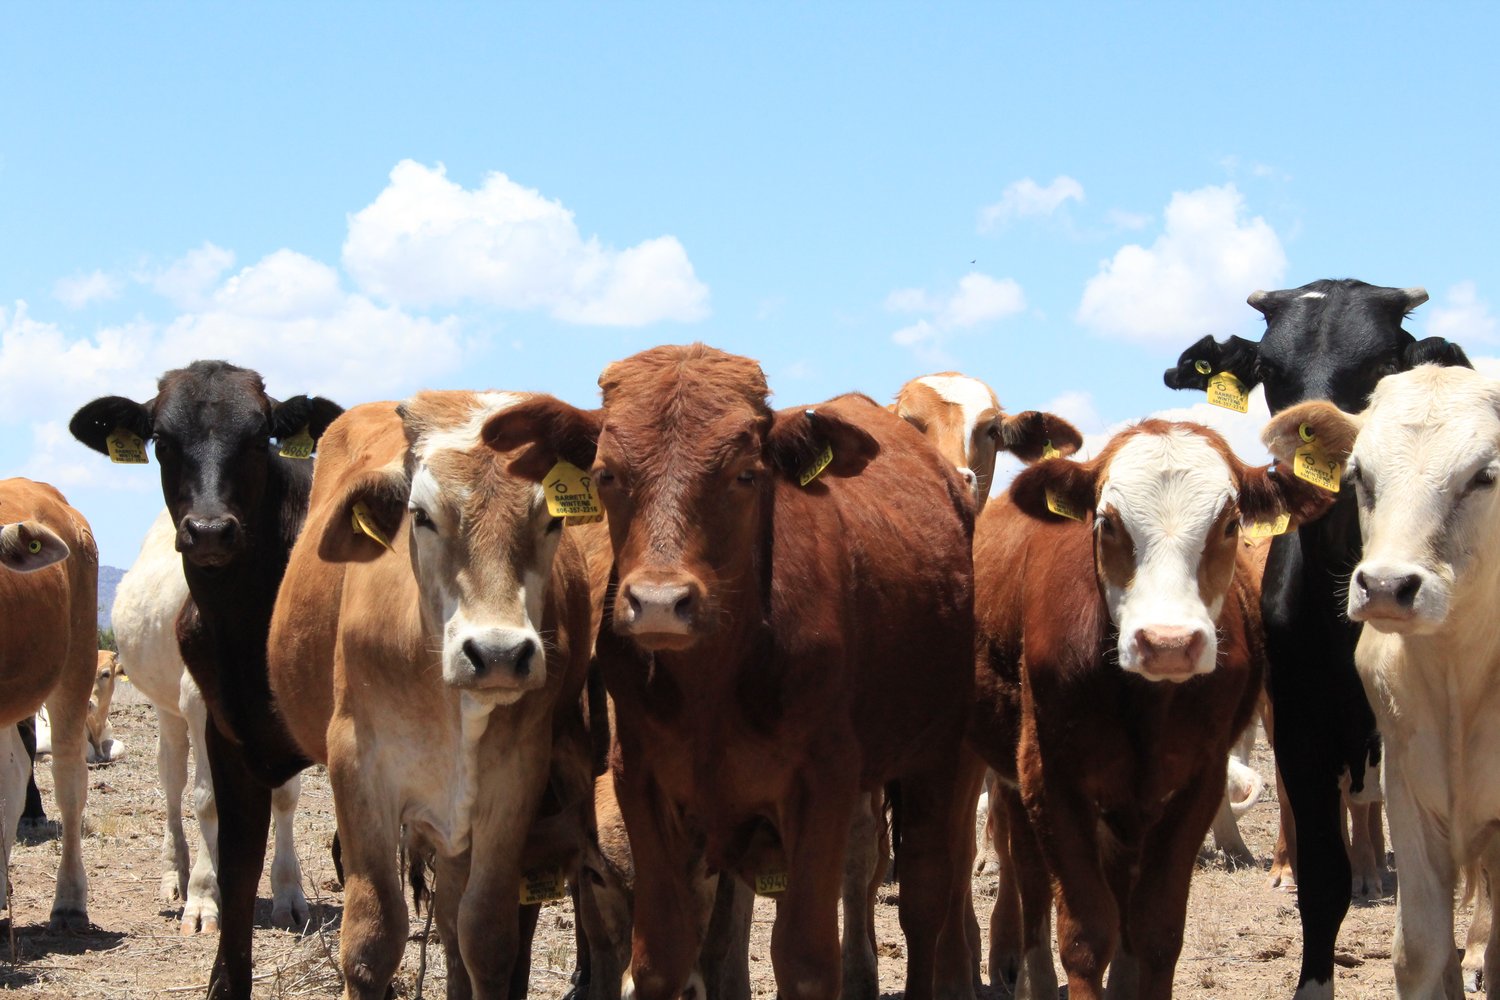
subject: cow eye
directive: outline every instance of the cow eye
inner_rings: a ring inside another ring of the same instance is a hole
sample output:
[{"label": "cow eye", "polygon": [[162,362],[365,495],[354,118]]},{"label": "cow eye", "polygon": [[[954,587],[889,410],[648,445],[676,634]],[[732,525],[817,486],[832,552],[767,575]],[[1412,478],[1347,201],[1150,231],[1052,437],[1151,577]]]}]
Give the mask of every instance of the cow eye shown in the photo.
[{"label": "cow eye", "polygon": [[606,467],[602,467],[594,471],[594,479],[595,483],[601,486],[614,484],[616,480],[615,474]]},{"label": "cow eye", "polygon": [[428,513],[422,508],[417,506],[413,506],[409,508],[415,526],[421,528],[436,529]]},{"label": "cow eye", "polygon": [[1237,519],[1231,518],[1226,525],[1224,533],[1225,537],[1232,538],[1239,532],[1239,523]]},{"label": "cow eye", "polygon": [[991,423],[986,432],[991,439],[998,442],[1002,438],[1001,429],[998,423]]},{"label": "cow eye", "polygon": [[1489,489],[1496,483],[1496,473],[1493,467],[1487,466],[1478,471],[1471,480],[1468,487],[1469,490]]},{"label": "cow eye", "polygon": [[552,517],[547,526],[546,530],[549,534],[560,530],[563,525],[563,518],[559,517]]},{"label": "cow eye", "polygon": [[1099,529],[1102,534],[1112,537],[1115,533],[1115,528],[1112,516],[1105,514],[1100,514],[1097,519]]},{"label": "cow eye", "polygon": [[740,472],[736,477],[736,481],[742,484],[749,485],[754,483],[756,479],[756,474],[754,469],[747,469]]}]

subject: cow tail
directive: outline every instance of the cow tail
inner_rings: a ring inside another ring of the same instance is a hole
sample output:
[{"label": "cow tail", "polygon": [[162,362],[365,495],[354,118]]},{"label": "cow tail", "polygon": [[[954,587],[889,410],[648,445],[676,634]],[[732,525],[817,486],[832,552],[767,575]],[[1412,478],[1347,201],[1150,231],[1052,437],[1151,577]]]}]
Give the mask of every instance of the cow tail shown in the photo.
[{"label": "cow tail", "polygon": [[887,876],[887,881],[894,883],[899,881],[899,866],[901,835],[900,819],[901,787],[899,781],[891,781],[884,786],[884,801],[881,820],[885,828],[889,833],[889,843],[893,860]]}]

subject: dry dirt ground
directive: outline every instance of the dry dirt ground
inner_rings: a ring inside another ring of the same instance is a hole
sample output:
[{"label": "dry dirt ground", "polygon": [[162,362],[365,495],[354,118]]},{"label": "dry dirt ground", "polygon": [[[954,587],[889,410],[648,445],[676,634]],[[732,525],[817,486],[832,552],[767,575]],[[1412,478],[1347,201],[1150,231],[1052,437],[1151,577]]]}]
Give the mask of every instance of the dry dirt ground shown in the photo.
[{"label": "dry dirt ground", "polygon": [[[175,910],[158,900],[163,802],[156,785],[154,712],[130,691],[117,698],[114,720],[116,735],[130,747],[126,759],[91,771],[84,848],[90,875],[90,915],[96,929],[84,934],[54,935],[46,930],[59,844],[55,831],[19,842],[12,860],[16,962],[0,930],[0,992],[27,998],[128,998],[201,996],[214,954],[215,936],[180,937]],[[1277,829],[1274,790],[1241,823],[1246,840],[1262,861],[1261,868],[1228,872],[1221,861],[1205,856],[1195,876],[1176,988],[1179,998],[1289,997],[1294,989],[1300,940],[1293,897],[1267,887],[1265,872]],[[296,825],[306,893],[313,908],[313,923],[300,934],[270,928],[269,882],[263,880],[255,941],[255,997],[278,998],[338,996],[337,956],[341,899],[327,848],[335,825],[326,774],[319,768],[306,775]],[[1387,877],[1385,899],[1352,907],[1338,943],[1337,995],[1344,999],[1393,995],[1391,961],[1394,877]],[[573,917],[567,902],[550,904],[542,915],[534,957],[532,994],[550,1000],[567,992],[573,961]],[[882,983],[887,993],[900,992],[904,949],[894,904],[883,898],[878,912]],[[756,997],[775,995],[768,953],[773,904],[763,899],[757,903],[751,965]],[[395,986],[397,997],[417,996],[421,921],[413,920],[413,936]],[[434,934],[425,976],[425,996],[444,996],[444,962]],[[975,878],[974,893],[983,926],[995,891],[993,877]],[[49,767],[37,773],[50,814],[54,811]],[[1263,774],[1273,774],[1266,747],[1259,746],[1255,763]],[[188,809],[189,841],[196,835]]]}]

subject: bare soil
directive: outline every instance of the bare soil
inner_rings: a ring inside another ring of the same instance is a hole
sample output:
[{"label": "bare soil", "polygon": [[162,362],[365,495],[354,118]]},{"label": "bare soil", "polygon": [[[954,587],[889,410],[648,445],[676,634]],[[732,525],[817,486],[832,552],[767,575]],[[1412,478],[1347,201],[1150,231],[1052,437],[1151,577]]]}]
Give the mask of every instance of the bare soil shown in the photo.
[{"label": "bare soil", "polygon": [[[130,751],[124,760],[91,770],[84,848],[90,875],[90,914],[95,929],[79,934],[52,934],[46,929],[59,847],[55,828],[19,843],[12,859],[14,936],[18,960],[14,962],[0,921],[0,992],[27,998],[156,998],[201,996],[206,986],[217,936],[180,937],[176,909],[158,899],[164,803],[156,784],[154,712],[128,687],[117,699],[113,726]],[[1289,996],[1294,992],[1301,938],[1293,896],[1267,886],[1266,873],[1278,823],[1273,787],[1240,823],[1246,841],[1262,861],[1258,868],[1231,871],[1206,852],[1194,879],[1183,951],[1176,975],[1176,995],[1195,999]],[[263,879],[255,939],[255,997],[275,998],[338,996],[340,992],[337,955],[342,900],[328,850],[334,826],[330,788],[322,767],[306,774],[295,828],[313,922],[301,933],[271,929],[269,881]],[[1391,958],[1394,876],[1387,876],[1385,898],[1352,906],[1338,942],[1336,992],[1341,999],[1393,996]],[[544,909],[533,955],[532,994],[550,1000],[568,991],[573,963],[573,916],[566,900]],[[880,903],[877,919],[882,985],[887,993],[901,992],[904,951],[892,890]],[[773,903],[758,899],[750,962],[757,997],[776,994],[768,954]],[[412,918],[413,933],[396,984],[397,997],[417,996],[422,920]],[[444,996],[445,965],[434,933],[422,991],[427,996]],[[976,877],[973,891],[984,934],[995,889],[993,877]],[[50,768],[43,766],[37,776],[50,812],[54,811]],[[1263,775],[1275,774],[1263,741],[1253,762]],[[193,842],[191,809],[185,809]]]}]

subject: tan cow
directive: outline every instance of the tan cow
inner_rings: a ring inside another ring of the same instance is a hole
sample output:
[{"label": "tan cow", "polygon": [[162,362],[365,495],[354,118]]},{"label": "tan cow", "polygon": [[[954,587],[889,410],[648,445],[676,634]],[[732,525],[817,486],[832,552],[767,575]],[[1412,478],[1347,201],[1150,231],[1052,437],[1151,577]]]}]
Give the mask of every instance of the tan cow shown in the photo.
[{"label": "tan cow", "polygon": [[15,477],[0,483],[0,563],[13,572],[0,573],[0,753],[0,907],[9,899],[8,863],[24,801],[30,761],[15,725],[46,703],[54,726],[53,774],[62,825],[62,849],[51,916],[55,929],[87,928],[87,883],[81,848],[82,820],[87,791],[85,720],[97,662],[97,552],[89,525],[53,486]]},{"label": "tan cow", "polygon": [[94,686],[88,705],[86,724],[88,744],[87,759],[90,764],[111,762],[122,757],[125,751],[124,745],[114,738],[109,721],[109,713],[116,686],[116,679],[121,672],[117,654],[108,650],[99,650],[97,654],[97,666]]},{"label": "tan cow", "polygon": [[[271,626],[271,678],[292,732],[310,753],[326,753],[347,874],[341,958],[348,998],[383,998],[404,951],[408,921],[396,859],[403,826],[421,849],[437,854],[434,912],[448,961],[450,995],[498,998],[525,993],[518,915],[524,846],[546,792],[563,812],[590,796],[590,753],[580,705],[590,653],[588,576],[582,552],[535,484],[505,472],[512,455],[497,454],[478,439],[483,422],[528,397],[509,393],[428,392],[400,404],[369,404],[351,409],[322,436],[306,526],[293,551]],[[324,742],[318,717],[323,697],[332,702]]]}]

